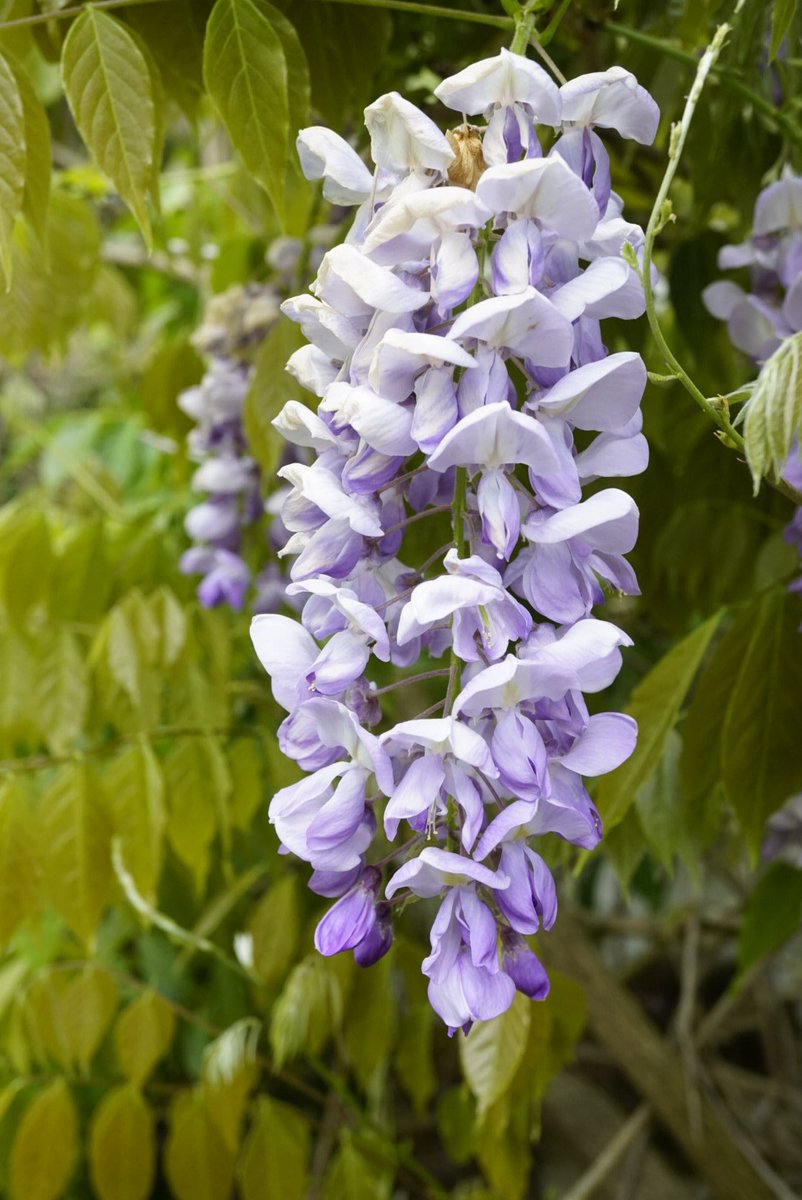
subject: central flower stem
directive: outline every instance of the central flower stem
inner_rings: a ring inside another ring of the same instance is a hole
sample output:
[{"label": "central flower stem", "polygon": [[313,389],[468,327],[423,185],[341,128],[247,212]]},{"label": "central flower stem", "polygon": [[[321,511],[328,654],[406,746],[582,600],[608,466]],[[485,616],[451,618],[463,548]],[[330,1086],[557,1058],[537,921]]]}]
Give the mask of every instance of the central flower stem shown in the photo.
[{"label": "central flower stem", "polygon": [[510,47],[511,52],[525,55],[535,28],[535,13],[527,6],[516,16],[516,29]]}]

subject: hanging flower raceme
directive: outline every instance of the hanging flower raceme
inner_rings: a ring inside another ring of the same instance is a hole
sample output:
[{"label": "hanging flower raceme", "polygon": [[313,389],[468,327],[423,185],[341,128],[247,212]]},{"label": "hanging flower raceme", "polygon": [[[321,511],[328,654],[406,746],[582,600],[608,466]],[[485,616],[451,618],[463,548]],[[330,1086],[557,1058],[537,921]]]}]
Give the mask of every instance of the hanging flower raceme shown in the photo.
[{"label": "hanging flower raceme", "polygon": [[[390,946],[393,917],[417,898],[439,901],[424,966],[432,1004],[452,1032],[505,1011],[517,990],[542,999],[549,983],[526,938],[552,926],[558,910],[554,882],[537,848],[546,833],[590,849],[601,837],[601,822],[582,780],[612,770],[632,752],[637,731],[631,718],[613,713],[589,715],[584,696],[607,687],[618,673],[627,635],[591,614],[608,589],[637,595],[637,582],[624,556],[635,543],[639,513],[626,491],[603,485],[583,500],[585,485],[641,472],[648,461],[639,407],[647,375],[638,354],[606,354],[599,323],[605,316],[636,317],[645,310],[640,282],[620,253],[625,242],[640,250],[642,231],[622,218],[599,126],[648,143],[659,121],[655,103],[628,72],[615,68],[556,87],[541,68],[506,50],[444,81],[436,91],[443,104],[478,121],[445,132],[395,92],[366,108],[373,172],[346,142],[321,127],[302,131],[298,143],[303,168],[332,202],[357,206],[345,243],[326,253],[311,292],[283,304],[309,340],[288,362],[289,372],[320,399],[317,411],[289,402],[274,423],[290,442],[316,452],[312,465],[290,465],[281,472],[291,487],[282,511],[294,598],[304,599],[300,622],[278,614],[255,617],[251,637],[286,715],[278,734],[280,747],[307,774],[274,796],[269,813],[284,847],[311,864],[313,890],[336,901],[317,929],[316,946],[325,955],[352,948],[358,963],[371,963]],[[424,687],[441,690],[434,706],[391,723],[382,710],[391,694],[396,716],[404,697]],[[373,677],[379,664],[405,673],[380,688]],[[447,545],[425,532],[451,526]],[[553,144],[544,156],[544,127]]]},{"label": "hanging flower raceme", "polygon": [[[802,177],[788,175],[764,189],[757,198],[754,211],[752,236],[741,244],[723,246],[717,260],[722,269],[749,268],[750,288],[748,292],[731,280],[716,281],[704,290],[703,299],[712,315],[726,322],[731,342],[759,365],[769,358],[786,339],[802,331]],[[792,451],[782,472],[783,477],[798,491],[802,491],[802,454],[798,445]],[[802,553],[802,508],[798,508],[785,533],[786,541]],[[791,587],[802,592],[801,576]]]}]

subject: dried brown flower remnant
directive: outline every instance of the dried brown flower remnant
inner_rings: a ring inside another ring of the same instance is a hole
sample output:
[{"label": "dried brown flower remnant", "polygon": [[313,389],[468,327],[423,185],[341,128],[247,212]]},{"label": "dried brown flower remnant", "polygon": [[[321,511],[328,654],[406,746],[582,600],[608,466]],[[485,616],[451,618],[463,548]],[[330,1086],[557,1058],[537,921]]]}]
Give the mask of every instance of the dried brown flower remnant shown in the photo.
[{"label": "dried brown flower remnant", "polygon": [[448,167],[448,180],[452,184],[474,190],[479,179],[486,168],[486,164],[483,158],[481,132],[478,127],[468,124],[464,124],[446,132],[447,139],[456,156],[454,162]]}]

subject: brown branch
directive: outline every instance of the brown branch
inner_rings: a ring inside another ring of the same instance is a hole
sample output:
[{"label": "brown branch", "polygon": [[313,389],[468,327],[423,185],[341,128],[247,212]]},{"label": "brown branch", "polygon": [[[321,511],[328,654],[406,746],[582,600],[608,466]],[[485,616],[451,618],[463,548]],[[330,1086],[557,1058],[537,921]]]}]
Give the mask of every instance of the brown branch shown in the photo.
[{"label": "brown branch", "polygon": [[685,1071],[675,1049],[665,1041],[634,998],[606,968],[576,919],[563,911],[555,934],[541,940],[539,950],[548,965],[569,974],[582,985],[587,999],[589,1025],[597,1040],[610,1051],[618,1066],[693,1163],[717,1200],[776,1200],[777,1194],[707,1096],[699,1094],[699,1133],[695,1130],[688,1111]]}]

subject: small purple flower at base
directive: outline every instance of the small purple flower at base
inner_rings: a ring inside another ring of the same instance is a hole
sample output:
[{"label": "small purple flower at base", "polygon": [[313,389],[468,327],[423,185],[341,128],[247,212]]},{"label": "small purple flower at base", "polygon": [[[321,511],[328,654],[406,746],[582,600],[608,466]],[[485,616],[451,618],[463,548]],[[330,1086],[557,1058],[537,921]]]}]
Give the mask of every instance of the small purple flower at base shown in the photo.
[{"label": "small purple flower at base", "polygon": [[386,954],[392,945],[393,937],[393,930],[390,904],[381,903],[376,906],[376,921],[370,930],[365,936],[353,949],[354,959],[358,966],[365,967],[371,966]]},{"label": "small purple flower at base", "polygon": [[550,985],[548,974],[540,961],[521,936],[511,929],[503,928],[501,934],[503,969],[512,980],[517,990],[534,1000],[543,1000],[549,995]]},{"label": "small purple flower at base", "polygon": [[330,956],[355,947],[371,934],[377,923],[376,901],[381,883],[381,872],[371,867],[364,871],[360,880],[331,907],[318,924],[314,936],[314,944],[321,954]]}]

